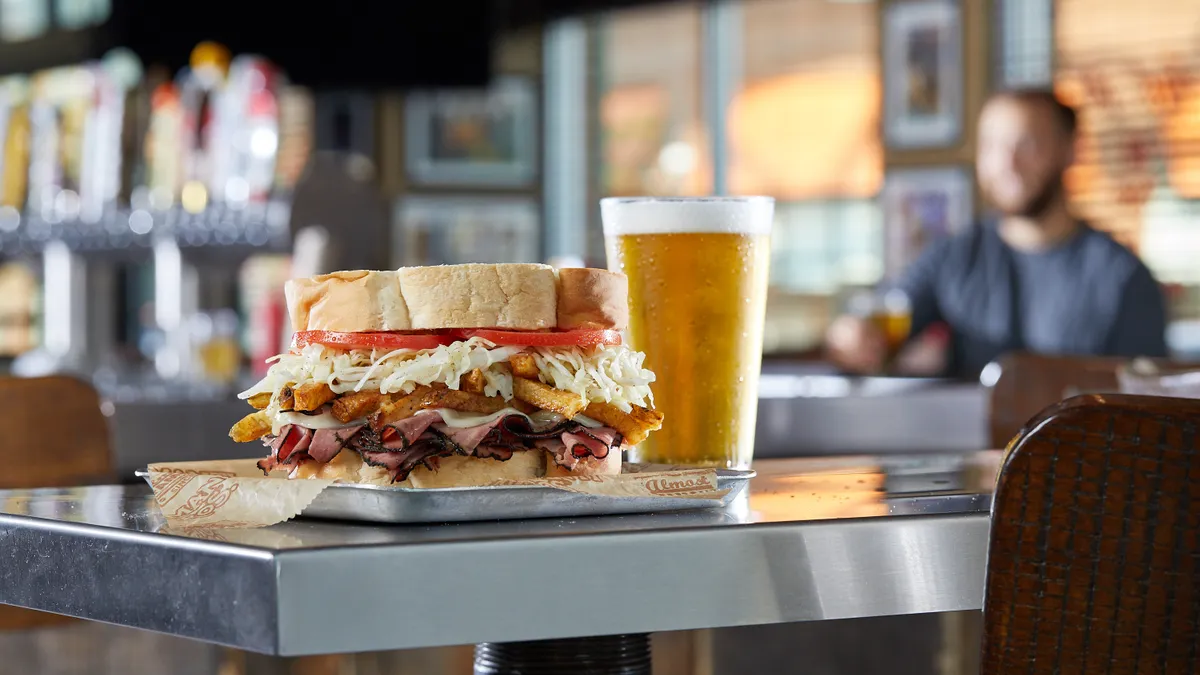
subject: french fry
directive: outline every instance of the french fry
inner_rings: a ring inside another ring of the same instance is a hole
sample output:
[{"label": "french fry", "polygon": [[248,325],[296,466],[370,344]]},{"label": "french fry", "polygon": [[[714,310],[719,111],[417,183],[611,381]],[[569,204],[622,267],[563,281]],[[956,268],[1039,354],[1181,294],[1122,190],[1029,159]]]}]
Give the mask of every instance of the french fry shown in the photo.
[{"label": "french fry", "polygon": [[365,417],[375,412],[385,400],[390,400],[390,396],[386,397],[377,391],[360,391],[346,394],[335,400],[332,405],[332,414],[339,421],[346,423]]},{"label": "french fry", "polygon": [[584,411],[585,415],[615,429],[622,434],[628,444],[635,445],[645,440],[649,433],[661,428],[663,419],[662,412],[633,405],[632,413],[626,413],[615,406],[605,403],[590,403]]},{"label": "french fry", "polygon": [[294,406],[293,389],[294,384],[287,384],[279,392],[278,397],[279,409],[282,411],[292,411]]},{"label": "french fry", "polygon": [[236,442],[242,443],[254,441],[270,433],[272,427],[270,419],[266,413],[260,411],[249,414],[237,422],[231,429],[229,435]]},{"label": "french fry", "polygon": [[409,417],[429,407],[436,401],[434,388],[419,385],[412,393],[381,402],[375,414],[370,420],[370,424],[373,429],[378,430],[392,423]]},{"label": "french fry", "polygon": [[526,353],[521,353],[510,357],[509,364],[514,377],[528,379],[538,379],[538,370],[533,355]]},{"label": "french fry", "polygon": [[556,389],[536,380],[516,377],[513,380],[513,392],[516,399],[529,403],[541,409],[558,413],[570,419],[583,410],[588,405],[588,401],[580,395]]},{"label": "french fry", "polygon": [[317,410],[337,396],[326,383],[309,382],[292,389],[294,410],[307,412]]},{"label": "french fry", "polygon": [[254,408],[258,410],[262,410],[268,407],[272,396],[271,392],[261,392],[263,393],[256,394],[245,400]]},{"label": "french fry", "polygon": [[459,386],[462,391],[482,395],[484,392],[486,382],[483,374],[480,369],[474,369],[460,378]]},{"label": "french fry", "polygon": [[509,403],[499,396],[491,397],[464,391],[444,390],[437,390],[441,398],[440,403],[435,407],[445,407],[464,412],[487,414],[497,412],[509,406]]},{"label": "french fry", "polygon": [[442,385],[418,386],[411,394],[382,402],[377,413],[371,421],[371,427],[377,430],[394,422],[411,417],[422,410],[436,408],[448,408],[464,412],[486,414],[497,412],[511,405],[501,397],[490,397],[468,392],[451,390]]}]

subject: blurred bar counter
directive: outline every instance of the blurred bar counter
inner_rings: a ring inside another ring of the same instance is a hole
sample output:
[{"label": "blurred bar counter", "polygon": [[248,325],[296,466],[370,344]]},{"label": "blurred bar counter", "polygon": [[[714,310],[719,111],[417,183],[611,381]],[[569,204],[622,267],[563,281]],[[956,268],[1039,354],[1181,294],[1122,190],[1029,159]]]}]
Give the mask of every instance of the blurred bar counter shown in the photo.
[{"label": "blurred bar counter", "polygon": [[231,398],[200,401],[182,399],[158,401],[148,399],[106,403],[105,412],[110,415],[115,461],[120,479],[124,482],[136,482],[134,472],[152,462],[235,458],[252,456],[260,447],[235,444],[228,436],[229,427],[246,414],[246,403]]},{"label": "blurred bar counter", "polygon": [[760,385],[760,398],[755,457],[786,457],[815,455],[974,451],[987,448],[988,388],[976,383],[933,379],[872,377],[856,378],[837,375],[829,366],[802,364],[786,365],[778,362],[765,364]]}]

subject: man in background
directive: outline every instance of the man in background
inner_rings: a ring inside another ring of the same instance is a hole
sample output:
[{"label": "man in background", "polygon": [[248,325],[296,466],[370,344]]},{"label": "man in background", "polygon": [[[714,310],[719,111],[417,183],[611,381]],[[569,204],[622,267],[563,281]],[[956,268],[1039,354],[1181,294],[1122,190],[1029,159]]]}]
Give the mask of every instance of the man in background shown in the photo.
[{"label": "man in background", "polygon": [[[1018,351],[1046,354],[1166,357],[1164,294],[1148,269],[1132,252],[1070,213],[1062,177],[1073,161],[1077,114],[1048,91],[1022,90],[995,94],[984,106],[979,119],[976,175],[984,196],[998,214],[964,233],[930,244],[902,277],[897,286],[907,294],[912,312],[911,336],[919,336],[934,323],[948,326],[949,342],[941,374],[975,379],[987,364],[1004,353]],[[869,319],[840,316],[827,333],[827,353],[843,370],[863,374],[878,373],[885,367],[889,352],[883,334]]]}]

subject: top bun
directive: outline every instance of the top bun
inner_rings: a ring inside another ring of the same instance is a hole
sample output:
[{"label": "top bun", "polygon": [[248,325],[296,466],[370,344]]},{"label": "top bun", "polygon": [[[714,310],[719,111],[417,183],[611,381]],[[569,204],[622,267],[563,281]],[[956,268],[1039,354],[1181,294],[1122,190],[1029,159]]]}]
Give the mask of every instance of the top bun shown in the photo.
[{"label": "top bun", "polygon": [[307,278],[288,280],[285,285],[285,295],[294,331],[315,330],[346,332],[409,330],[411,325],[406,303],[402,295],[395,273],[368,271],[344,271]]},{"label": "top bun", "polygon": [[408,304],[413,330],[483,327],[535,330],[550,329],[556,326],[556,284],[554,268],[545,265],[527,264],[466,264],[442,266],[401,268],[397,273],[402,294]]},{"label": "top bun", "polygon": [[628,296],[628,278],[623,274],[600,269],[582,268],[565,268],[558,271],[557,327],[561,329],[606,329],[623,330],[627,327],[629,319]]},{"label": "top bun", "polygon": [[579,268],[557,270],[542,264],[468,264],[402,268],[397,271],[347,271],[288,281],[284,288],[294,331],[318,330],[342,332],[429,330],[461,328],[499,328],[511,330],[586,329],[624,330],[628,323],[628,287],[625,275],[604,270]]}]

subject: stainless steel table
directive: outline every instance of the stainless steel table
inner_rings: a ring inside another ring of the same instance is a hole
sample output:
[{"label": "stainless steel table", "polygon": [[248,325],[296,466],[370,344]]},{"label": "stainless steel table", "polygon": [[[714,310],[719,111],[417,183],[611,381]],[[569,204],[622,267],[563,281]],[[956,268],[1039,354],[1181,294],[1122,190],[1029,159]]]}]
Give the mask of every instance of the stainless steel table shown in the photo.
[{"label": "stainless steel table", "polygon": [[272,654],[297,655],[572,637],[973,609],[981,608],[990,498],[965,482],[961,458],[924,457],[912,460],[888,458],[888,471],[869,458],[764,460],[747,499],[726,510],[635,516],[397,527],[300,520],[265,529],[169,531],[145,487],[113,486],[0,492],[0,602],[146,629]]}]

